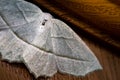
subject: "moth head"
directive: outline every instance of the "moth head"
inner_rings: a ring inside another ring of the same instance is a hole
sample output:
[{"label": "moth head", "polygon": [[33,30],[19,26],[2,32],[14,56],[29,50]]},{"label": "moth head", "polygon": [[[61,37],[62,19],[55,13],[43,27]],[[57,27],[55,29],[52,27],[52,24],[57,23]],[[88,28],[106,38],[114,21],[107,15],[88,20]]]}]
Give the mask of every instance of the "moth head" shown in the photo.
[{"label": "moth head", "polygon": [[48,13],[44,13],[42,19],[43,17],[42,22],[42,26],[45,26],[47,22],[51,20],[52,18],[52,16]]}]

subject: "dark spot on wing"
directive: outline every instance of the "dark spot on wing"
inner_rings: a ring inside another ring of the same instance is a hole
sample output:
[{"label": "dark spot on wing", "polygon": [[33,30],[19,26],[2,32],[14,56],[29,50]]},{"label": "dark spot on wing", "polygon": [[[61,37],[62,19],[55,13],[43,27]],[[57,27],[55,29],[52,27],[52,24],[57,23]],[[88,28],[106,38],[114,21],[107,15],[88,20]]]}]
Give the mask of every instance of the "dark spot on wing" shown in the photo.
[{"label": "dark spot on wing", "polygon": [[48,20],[44,19],[42,23],[43,27],[45,24]]}]

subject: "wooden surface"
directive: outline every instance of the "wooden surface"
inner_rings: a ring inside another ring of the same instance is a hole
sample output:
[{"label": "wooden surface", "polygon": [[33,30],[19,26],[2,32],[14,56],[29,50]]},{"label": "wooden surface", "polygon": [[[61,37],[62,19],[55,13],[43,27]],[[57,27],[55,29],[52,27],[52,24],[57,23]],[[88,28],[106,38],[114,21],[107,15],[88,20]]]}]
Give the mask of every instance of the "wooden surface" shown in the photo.
[{"label": "wooden surface", "polygon": [[[90,34],[95,37],[109,45],[118,48],[120,48],[120,36],[119,38],[120,30],[120,13],[120,9],[119,5],[116,4],[115,1],[113,2],[110,0],[51,0],[53,1],[47,0],[31,0],[31,2],[33,2],[39,6],[40,8],[44,7],[43,8],[42,10],[46,12],[46,10],[48,10],[47,12],[51,12],[51,14],[55,14],[56,16],[60,18],[66,22],[70,23],[71,24],[75,26],[73,27],[77,27],[83,31],[88,32],[86,33]],[[116,1],[119,2],[120,2],[119,0]]]},{"label": "wooden surface", "polygon": [[[53,0],[55,1],[51,1],[51,3],[53,2],[57,4],[62,7],[64,7],[65,10],[65,7],[67,12],[68,10],[70,15],[70,13],[74,13],[73,16],[74,14],[74,18],[76,13],[76,17],[78,18],[82,17],[87,21],[90,23],[95,24],[93,25],[98,25],[96,26],[95,27],[102,30],[104,30],[102,31],[112,35],[117,36],[119,37],[120,31],[120,6],[115,4],[116,3],[111,2],[111,0]],[[35,0],[40,2],[43,0]],[[116,0],[113,1],[120,2],[119,0],[116,1]],[[46,1],[48,0],[44,0]],[[53,5],[55,5],[54,3]]]},{"label": "wooden surface", "polygon": [[[24,64],[16,64],[18,63],[13,64],[3,61],[0,60],[0,80],[120,80],[120,50],[117,51],[115,50],[111,47],[107,45],[95,38],[90,36],[90,35],[83,32],[82,31],[82,30],[75,28],[74,29],[82,38],[89,47],[94,53],[100,62],[103,68],[103,70],[95,71],[88,74],[84,77],[76,77],[71,75],[58,73],[53,76],[54,77],[48,78],[40,77],[37,79],[35,79],[33,75],[29,73],[29,72],[25,66]],[[107,37],[104,37],[104,39],[107,39]],[[102,34],[103,36],[105,35],[103,34]],[[70,26],[73,27],[75,26]]]}]

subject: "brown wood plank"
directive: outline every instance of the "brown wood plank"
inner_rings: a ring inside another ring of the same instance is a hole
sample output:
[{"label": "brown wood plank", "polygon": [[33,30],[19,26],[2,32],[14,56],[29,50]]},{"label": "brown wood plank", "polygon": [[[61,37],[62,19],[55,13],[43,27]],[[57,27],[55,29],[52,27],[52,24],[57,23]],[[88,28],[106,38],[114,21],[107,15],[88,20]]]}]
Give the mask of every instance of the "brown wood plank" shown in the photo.
[{"label": "brown wood plank", "polygon": [[[45,8],[42,10],[46,9],[50,12],[56,15],[63,20],[71,24],[75,27],[77,27],[81,30],[89,34],[90,34],[95,37],[109,45],[113,47],[118,48],[120,49],[120,36],[119,38],[120,30],[120,25],[119,27],[120,21],[120,16],[119,14],[120,10],[119,6],[114,4],[107,0],[75,0],[51,0],[53,1],[45,0],[34,0],[30,1],[33,2],[39,6]],[[113,13],[116,15],[111,15],[111,13],[110,13],[113,8]],[[118,11],[119,12],[115,12],[114,9]],[[105,11],[105,14],[102,13]],[[103,6],[103,10],[101,9]],[[97,7],[98,9],[95,8]]]},{"label": "brown wood plank", "polygon": [[[103,70],[97,71],[92,72],[88,74],[84,77],[78,77],[66,74],[62,74],[60,73],[55,74],[53,77],[49,78],[40,77],[36,80],[120,80],[120,58],[119,53],[120,51],[118,52],[114,50],[110,50],[109,46],[104,44],[105,43],[102,43],[98,41],[96,41],[96,39],[89,37],[90,36],[83,33],[82,34],[80,29],[77,31],[76,31],[81,37],[82,35],[82,38],[89,47],[94,53],[100,62],[103,68]],[[29,72],[25,66],[24,64],[16,64],[18,63],[13,64],[3,61],[0,60],[0,80],[35,80],[34,76],[31,74]],[[109,40],[104,33],[103,35],[102,33],[102,38],[104,38],[104,39],[109,41]],[[64,19],[68,21],[74,21],[68,18],[71,18],[68,16],[69,17]],[[94,31],[94,30],[89,29],[91,28],[86,27],[86,30],[90,30],[93,35],[92,31]],[[64,15],[66,14],[62,13],[58,15],[64,16],[62,17],[64,18],[65,16]],[[79,26],[83,26],[84,23],[80,22],[82,23],[78,24]],[[116,43],[117,44],[115,41],[112,41],[112,43]],[[50,7],[47,4],[45,5],[48,7]],[[53,7],[51,10],[49,9],[51,11],[53,10],[54,11]],[[94,35],[98,35],[100,34],[96,34]],[[42,0],[45,1],[47,0]],[[85,37],[83,36],[86,35]],[[76,22],[75,24],[77,24]],[[85,25],[87,25],[86,23]],[[104,36],[106,37],[103,37]]]}]

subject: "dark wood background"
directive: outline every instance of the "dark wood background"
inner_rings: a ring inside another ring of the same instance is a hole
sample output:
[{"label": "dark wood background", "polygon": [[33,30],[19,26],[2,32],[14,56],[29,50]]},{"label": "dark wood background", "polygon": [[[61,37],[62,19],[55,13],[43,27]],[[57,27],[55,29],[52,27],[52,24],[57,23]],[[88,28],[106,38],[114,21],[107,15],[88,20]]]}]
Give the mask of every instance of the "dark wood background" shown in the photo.
[{"label": "dark wood background", "polygon": [[69,27],[78,28],[80,28],[77,30],[81,30],[89,34],[90,34],[95,37],[111,46],[113,46],[120,49],[120,36],[119,38],[120,32],[120,5],[119,5],[115,3],[120,3],[120,0],[115,1],[111,0],[26,0],[36,4],[37,5],[45,12],[50,12],[55,18],[57,17],[61,19],[63,21],[70,25],[70,24],[74,25]]},{"label": "dark wood background", "polygon": [[[40,77],[37,79],[35,79],[33,75],[29,73],[29,72],[25,66],[24,64],[16,63],[13,64],[3,61],[0,60],[0,80],[120,80],[120,50],[118,49],[113,48],[112,46],[108,45],[102,41],[99,40],[99,39],[92,36],[91,36],[80,29],[79,29],[68,23],[75,31],[85,42],[94,53],[100,62],[103,68],[103,70],[95,71],[88,74],[84,77],[78,77],[67,74],[63,74],[59,73],[59,72],[52,77],[50,78]],[[107,39],[107,37],[104,37],[104,39]],[[45,1],[43,0],[38,0],[39,1]],[[34,0],[34,1],[38,1],[36,0]],[[103,36],[105,35],[103,34],[102,34]],[[113,42],[114,44],[114,41]]]}]

